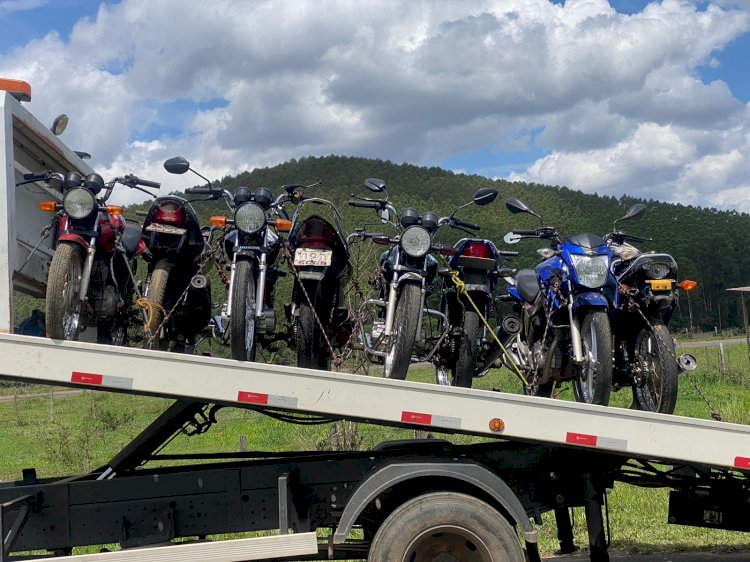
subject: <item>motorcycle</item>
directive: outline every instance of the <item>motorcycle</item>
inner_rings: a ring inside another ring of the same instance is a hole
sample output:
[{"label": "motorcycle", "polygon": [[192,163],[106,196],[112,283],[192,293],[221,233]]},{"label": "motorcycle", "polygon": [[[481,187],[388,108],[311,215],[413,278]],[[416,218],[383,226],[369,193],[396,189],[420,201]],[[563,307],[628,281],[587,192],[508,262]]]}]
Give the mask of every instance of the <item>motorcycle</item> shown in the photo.
[{"label": "motorcycle", "polygon": [[105,185],[100,175],[93,173],[84,177],[73,171],[62,177],[52,171],[41,174],[26,174],[21,184],[39,181],[61,185],[63,196],[62,203],[47,201],[40,203],[40,209],[54,213],[53,226],[57,231],[55,251],[48,273],[45,312],[47,337],[55,339],[76,340],[88,324],[95,324],[97,328],[97,342],[121,345],[127,344],[127,328],[133,313],[131,303],[135,287],[136,257],[144,253],[145,247],[141,240],[141,230],[139,226],[128,224],[122,216],[123,206],[106,204],[116,184],[143,190],[139,186],[158,188],[160,184],[130,175],[115,178]]},{"label": "motorcycle", "polygon": [[[388,198],[385,181],[369,177],[364,184],[372,192],[385,194],[385,199],[374,199],[352,195],[349,205],[356,207],[372,208],[380,213],[381,220],[392,225],[398,233],[393,237],[378,233],[366,233],[358,229],[351,236],[360,240],[371,239],[373,243],[390,246],[379,258],[380,274],[378,282],[379,297],[366,300],[364,306],[374,306],[376,310],[370,333],[366,332],[364,322],[359,321],[360,341],[370,360],[384,363],[384,374],[386,378],[404,379],[416,348],[416,361],[429,361],[448,334],[449,324],[447,316],[439,311],[427,308],[426,304],[429,287],[437,273],[437,260],[430,252],[451,255],[454,251],[452,246],[433,243],[433,236],[437,229],[439,219],[435,213],[427,212],[420,215],[414,208],[404,208],[399,214]],[[423,323],[433,320],[445,329],[435,336],[430,329],[424,329]],[[392,216],[397,217],[395,222],[390,221]]]},{"label": "motorcycle", "polygon": [[[618,307],[618,284],[610,270],[611,253],[605,240],[593,234],[579,234],[566,239],[553,227],[540,226],[532,230],[513,230],[505,236],[507,244],[531,237],[550,241],[552,247],[536,250],[544,260],[533,269],[520,269],[507,290],[514,305],[515,321],[503,321],[503,328],[511,358],[505,356],[506,364],[515,361],[527,382],[526,393],[550,397],[554,384],[560,381],[572,381],[575,401],[604,405],[609,403],[613,378],[612,335],[608,314]],[[523,213],[537,217],[542,225],[542,218],[517,199],[507,199],[506,206],[512,214]],[[517,326],[517,333],[506,333],[507,326]]]},{"label": "motorcycle", "polygon": [[[342,217],[332,202],[321,198],[303,196],[299,191],[289,192],[290,200],[298,204],[292,219],[292,226],[289,238],[295,280],[290,305],[287,310],[292,339],[297,351],[297,366],[328,371],[334,350],[348,344],[352,331],[348,308],[342,305],[345,288],[351,276],[352,270]],[[333,223],[317,213],[302,219],[302,211],[311,205],[316,205],[330,211]],[[295,189],[313,186],[287,186]]]},{"label": "motorcycle", "polygon": [[[273,301],[276,280],[282,275],[279,266],[281,242],[278,232],[288,231],[291,225],[282,206],[287,197],[286,191],[274,200],[272,192],[263,186],[255,190],[242,186],[230,194],[227,190],[222,193],[233,215],[232,220],[222,216],[214,216],[210,219],[213,226],[224,228],[224,252],[231,262],[227,301],[222,307],[222,311],[217,323],[220,334],[225,337],[228,332],[232,357],[237,360],[255,361],[258,342],[271,340],[275,336],[276,322]],[[273,215],[281,215],[274,219]]]},{"label": "motorcycle", "polygon": [[[493,294],[502,272],[501,263],[502,257],[517,256],[519,252],[499,250],[491,240],[476,238],[474,233],[480,229],[479,225],[459,219],[455,216],[458,211],[470,205],[486,205],[496,200],[497,190],[490,188],[482,188],[475,193],[472,201],[459,207],[448,216],[439,219],[439,227],[446,226],[466,233],[470,237],[460,239],[454,246],[454,253],[448,259],[449,270],[440,270],[438,274],[444,277],[442,293],[442,310],[447,315],[450,327],[450,336],[436,357],[437,384],[458,386],[471,388],[473,377],[487,373],[487,353],[490,349],[487,330],[479,315],[488,318],[493,302]],[[465,296],[461,296],[450,276],[450,270],[457,271],[459,279],[463,282],[467,294],[478,308],[478,313]]]},{"label": "motorcycle", "polygon": [[678,376],[681,372],[693,370],[697,365],[695,358],[689,354],[684,354],[677,358],[674,341],[667,327],[677,303],[678,289],[691,290],[698,284],[692,281],[677,282],[677,264],[672,256],[664,253],[642,252],[629,242],[646,242],[649,240],[628,234],[617,229],[617,223],[622,220],[630,220],[641,216],[646,210],[646,206],[640,203],[632,206],[624,216],[614,222],[613,232],[606,235],[605,239],[613,254],[612,271],[619,284],[620,304],[614,311],[612,318],[612,328],[614,340],[614,376],[613,383],[616,389],[626,386],[632,387],[634,407],[641,410],[671,414],[675,410],[678,388]]},{"label": "motorcycle", "polygon": [[146,213],[143,225],[143,237],[148,253],[144,256],[148,262],[148,266],[144,297],[148,315],[145,345],[150,348],[183,352],[191,352],[202,332],[211,319],[211,289],[209,281],[203,273],[210,256],[207,247],[208,230],[202,230],[191,203],[197,201],[210,201],[222,197],[222,191],[213,190],[208,180],[190,168],[188,161],[181,157],[173,157],[163,164],[168,173],[183,174],[189,170],[208,182],[208,186],[185,189],[185,195],[199,195],[208,197],[188,200],[175,195],[157,196]]}]

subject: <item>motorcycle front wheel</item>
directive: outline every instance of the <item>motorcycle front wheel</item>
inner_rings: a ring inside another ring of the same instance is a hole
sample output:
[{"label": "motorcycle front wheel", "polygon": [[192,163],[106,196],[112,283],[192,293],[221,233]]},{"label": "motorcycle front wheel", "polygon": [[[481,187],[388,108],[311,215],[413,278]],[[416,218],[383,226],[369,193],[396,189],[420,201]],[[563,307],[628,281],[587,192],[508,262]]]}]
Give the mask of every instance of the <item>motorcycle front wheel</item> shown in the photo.
[{"label": "motorcycle front wheel", "polygon": [[612,351],[612,335],[608,315],[604,312],[598,311],[586,314],[581,325],[581,335],[584,358],[584,363],[580,367],[579,376],[574,380],[573,385],[575,400],[579,402],[602,405],[608,405],[612,387],[613,366]]},{"label": "motorcycle front wheel", "polygon": [[168,259],[162,259],[157,262],[150,276],[145,292],[144,297],[148,302],[148,313],[147,332],[144,339],[144,347],[148,349],[165,349],[169,342],[161,342],[161,331],[160,327],[166,314],[163,305],[170,273],[173,265]]},{"label": "motorcycle front wheel", "polygon": [[635,346],[635,368],[640,370],[640,375],[643,379],[640,384],[635,384],[633,388],[633,399],[635,407],[640,410],[654,412],[673,414],[676,404],[678,388],[678,370],[673,341],[668,329],[664,324],[655,323],[650,327],[645,327],[638,334]]},{"label": "motorcycle front wheel", "polygon": [[384,363],[384,378],[390,378],[404,380],[411,362],[412,351],[414,346],[421,303],[421,287],[413,282],[403,284],[398,295],[392,330]]},{"label": "motorcycle front wheel", "polygon": [[244,260],[236,262],[233,282],[232,295],[232,308],[230,312],[230,342],[231,352],[234,359],[245,361],[256,361],[256,334],[255,305],[256,289],[254,273],[251,262]]},{"label": "motorcycle front wheel", "polygon": [[50,266],[47,282],[45,310],[46,318],[46,336],[53,339],[76,340],[80,332],[81,306],[79,295],[82,277],[84,255],[83,248],[78,244],[71,242],[60,242],[57,247]]}]

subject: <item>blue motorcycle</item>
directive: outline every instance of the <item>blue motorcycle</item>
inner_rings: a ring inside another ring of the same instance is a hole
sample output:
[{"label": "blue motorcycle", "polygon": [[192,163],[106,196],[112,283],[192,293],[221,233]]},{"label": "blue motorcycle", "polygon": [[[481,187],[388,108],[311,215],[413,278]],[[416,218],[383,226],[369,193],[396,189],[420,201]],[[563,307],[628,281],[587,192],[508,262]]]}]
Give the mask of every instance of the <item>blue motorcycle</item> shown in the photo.
[{"label": "blue motorcycle", "polygon": [[[508,351],[527,382],[526,393],[549,397],[556,383],[572,381],[575,401],[604,405],[608,404],[612,388],[613,366],[613,340],[608,314],[618,306],[618,284],[611,272],[612,253],[603,237],[585,233],[564,239],[554,227],[541,226],[531,230],[512,230],[505,238],[506,243],[514,243],[524,238],[537,238],[550,241],[550,247],[536,250],[544,260],[534,269],[520,269],[508,287],[509,298],[514,304],[514,313],[506,318],[501,327]],[[505,204],[511,213],[526,213],[543,220],[519,199],[508,199]],[[512,360],[506,357],[506,365]]]}]

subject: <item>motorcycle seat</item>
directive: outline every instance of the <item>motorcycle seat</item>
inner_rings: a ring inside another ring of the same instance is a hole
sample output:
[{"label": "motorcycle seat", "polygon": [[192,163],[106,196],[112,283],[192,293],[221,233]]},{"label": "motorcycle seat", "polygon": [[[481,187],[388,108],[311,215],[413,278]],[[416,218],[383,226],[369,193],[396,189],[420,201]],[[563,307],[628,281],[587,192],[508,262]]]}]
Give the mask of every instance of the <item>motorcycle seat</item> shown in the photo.
[{"label": "motorcycle seat", "polygon": [[535,271],[531,269],[522,269],[517,272],[515,280],[518,292],[527,302],[531,303],[535,302],[540,289]]}]

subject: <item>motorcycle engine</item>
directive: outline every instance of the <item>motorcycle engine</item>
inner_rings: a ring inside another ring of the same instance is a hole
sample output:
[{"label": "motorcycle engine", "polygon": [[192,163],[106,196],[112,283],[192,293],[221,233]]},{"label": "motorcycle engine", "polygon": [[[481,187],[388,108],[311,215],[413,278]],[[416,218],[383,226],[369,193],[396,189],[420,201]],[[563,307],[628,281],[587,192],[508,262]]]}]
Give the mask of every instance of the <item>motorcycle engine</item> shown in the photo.
[{"label": "motorcycle engine", "polygon": [[113,286],[109,285],[105,285],[102,287],[92,287],[89,291],[89,299],[98,318],[112,318],[116,313],[119,302],[119,295]]}]

